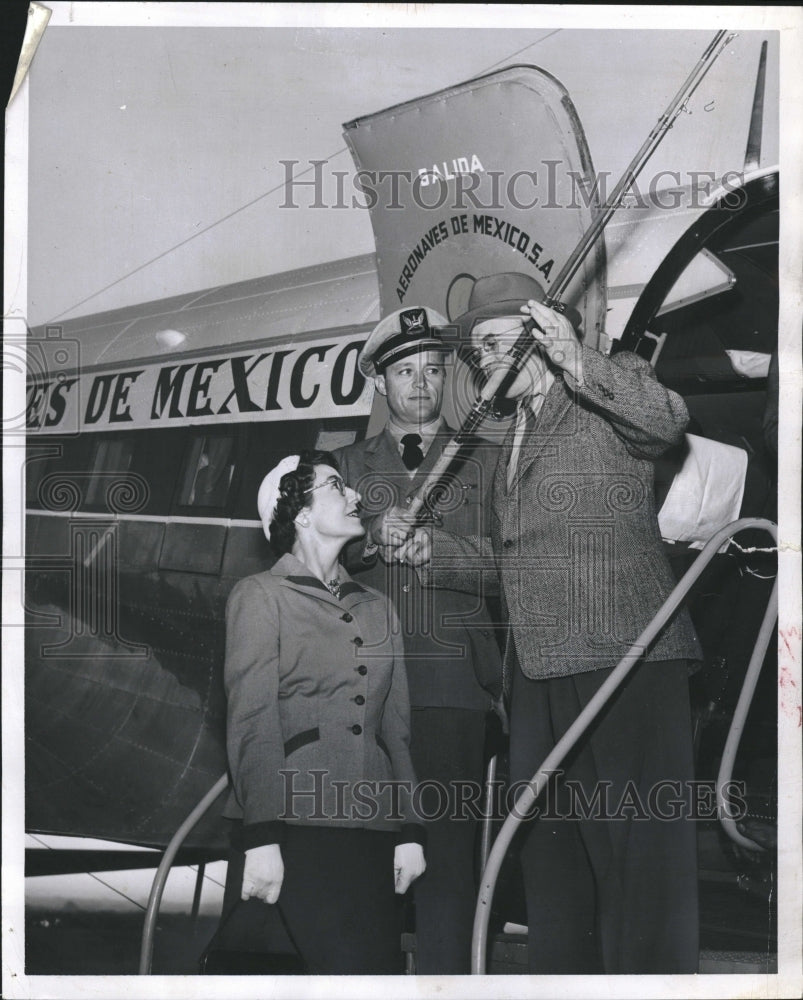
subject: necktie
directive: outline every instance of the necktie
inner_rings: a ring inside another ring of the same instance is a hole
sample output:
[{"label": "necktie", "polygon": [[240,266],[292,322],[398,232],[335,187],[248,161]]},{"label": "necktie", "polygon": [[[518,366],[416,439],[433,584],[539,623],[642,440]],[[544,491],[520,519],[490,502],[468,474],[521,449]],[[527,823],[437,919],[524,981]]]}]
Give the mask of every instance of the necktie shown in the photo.
[{"label": "necktie", "polygon": [[422,439],[420,435],[415,433],[405,434],[401,439],[401,443],[403,447],[402,456],[402,460],[408,470],[415,470],[425,458],[420,446]]}]

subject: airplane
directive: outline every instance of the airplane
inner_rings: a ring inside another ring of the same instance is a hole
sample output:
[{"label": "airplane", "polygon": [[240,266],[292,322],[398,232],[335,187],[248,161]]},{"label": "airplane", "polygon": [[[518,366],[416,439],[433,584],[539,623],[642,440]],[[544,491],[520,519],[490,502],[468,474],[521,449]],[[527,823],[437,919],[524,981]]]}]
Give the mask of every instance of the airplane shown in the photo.
[{"label": "airplane", "polygon": [[[581,235],[591,226],[616,178],[597,171],[582,122],[564,86],[545,68],[511,66],[346,123],[344,131],[374,230],[376,252],[42,326],[30,331],[26,473],[26,829],[163,848],[185,817],[226,769],[222,672],[225,599],[237,579],[267,568],[273,561],[255,510],[258,484],[280,457],[305,447],[334,448],[362,438],[383,422],[382,402],[355,366],[359,350],[379,317],[404,305],[429,305],[451,320],[463,311],[475,279],[500,270],[522,271],[548,286]],[[778,40],[772,33],[746,32],[726,41],[722,56],[670,132],[672,151],[630,185],[627,198],[581,265],[563,300],[580,314],[585,341],[603,351],[634,350],[652,360],[659,378],[688,402],[695,441],[717,478],[716,498],[737,516],[776,514],[776,464],[772,448],[770,366],[778,350],[779,129],[771,95],[777,86]],[[713,767],[776,570],[771,544],[753,539],[717,557],[708,583],[692,595],[691,606],[707,656],[698,684],[697,742],[702,770]],[[762,834],[771,841],[777,800],[776,667],[771,650],[764,668],[747,754],[739,763]],[[184,842],[188,857],[223,857],[228,843],[220,813],[210,809]],[[710,511],[701,501],[694,522],[666,540],[680,571],[689,564],[721,509]],[[457,424],[477,393],[472,366],[457,360],[445,414]],[[733,867],[763,902],[775,873],[771,850],[763,862],[730,852]],[[662,494],[669,497],[682,457],[663,468]],[[482,431],[496,437],[509,425],[502,413]],[[310,190],[290,185],[286,197],[302,199]],[[394,173],[402,211],[388,195]]]}]

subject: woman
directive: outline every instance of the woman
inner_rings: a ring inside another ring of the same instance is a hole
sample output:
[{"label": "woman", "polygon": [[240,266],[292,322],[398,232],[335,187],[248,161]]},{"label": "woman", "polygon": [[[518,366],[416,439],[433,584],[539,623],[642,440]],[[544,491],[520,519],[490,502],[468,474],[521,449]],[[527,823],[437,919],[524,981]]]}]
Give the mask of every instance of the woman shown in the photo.
[{"label": "woman", "polygon": [[345,486],[332,456],[324,452],[307,452],[283,460],[262,482],[257,503],[265,532],[280,559],[271,570],[239,581],[228,601],[225,680],[228,702],[227,741],[235,814],[241,816],[245,863],[241,898],[255,897],[278,906],[282,919],[309,973],[389,974],[401,971],[400,930],[394,893],[402,893],[424,870],[421,827],[410,823],[409,791],[415,780],[409,753],[409,703],[399,629],[392,607],[384,596],[351,580],[338,561],[343,545],[364,533],[359,517],[359,494]]}]

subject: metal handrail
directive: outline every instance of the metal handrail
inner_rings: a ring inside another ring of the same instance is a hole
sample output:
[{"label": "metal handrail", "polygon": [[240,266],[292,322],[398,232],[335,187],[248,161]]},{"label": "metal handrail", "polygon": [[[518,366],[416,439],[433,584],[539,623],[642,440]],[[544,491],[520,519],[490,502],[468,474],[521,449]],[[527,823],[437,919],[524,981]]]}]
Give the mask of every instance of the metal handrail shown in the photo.
[{"label": "metal handrail", "polygon": [[488,860],[492,844],[492,837],[491,819],[494,809],[493,799],[498,763],[498,755],[493,755],[488,763],[486,775],[485,790],[485,806],[484,819],[481,830],[480,857],[481,869],[484,870]]},{"label": "metal handrail", "polygon": [[229,782],[228,774],[223,774],[189,814],[169,842],[155,875],[150,894],[144,922],[138,975],[147,975],[151,973],[155,927],[159,909],[167,878],[177,853],[189,833],[227,787]]},{"label": "metal handrail", "polygon": [[776,578],[748,667],[726,741],[716,783],[716,796],[718,816],[725,833],[737,844],[750,850],[766,850],[763,846],[745,837],[738,831],[725,790],[730,786],[735,760],[746,719],[769,642],[775,630],[777,615],[777,582]]},{"label": "metal handrail", "polygon": [[[764,518],[742,518],[720,529],[711,538],[651,621],[553,749],[516,800],[497,837],[483,871],[475,915],[472,943],[472,974],[485,974],[488,928],[493,894],[504,857],[520,823],[527,815],[551,776],[636,663],[641,659],[645,650],[675,612],[722,544],[744,529],[755,528],[767,530],[777,544],[777,525]],[[730,733],[717,782],[717,803],[729,812],[721,790],[727,762],[732,769],[739,737],[777,612],[777,581],[772,592],[734,717],[734,726],[739,718],[738,730],[733,740]],[[733,819],[728,815],[732,828],[725,827],[729,835],[745,846],[755,850],[760,847],[737,833]],[[758,650],[763,641],[763,651]]]}]

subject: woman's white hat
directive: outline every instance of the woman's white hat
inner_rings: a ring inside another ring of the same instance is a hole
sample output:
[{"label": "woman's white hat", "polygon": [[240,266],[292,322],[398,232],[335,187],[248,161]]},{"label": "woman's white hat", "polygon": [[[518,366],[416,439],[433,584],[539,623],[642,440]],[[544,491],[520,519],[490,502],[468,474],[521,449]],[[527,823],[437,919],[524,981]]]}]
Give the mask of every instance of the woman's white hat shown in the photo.
[{"label": "woman's white hat", "polygon": [[269,537],[269,526],[275,515],[276,507],[280,494],[280,483],[282,478],[286,473],[295,471],[298,467],[300,459],[300,455],[292,455],[284,458],[265,476],[258,491],[257,504],[258,511],[266,536]]}]

